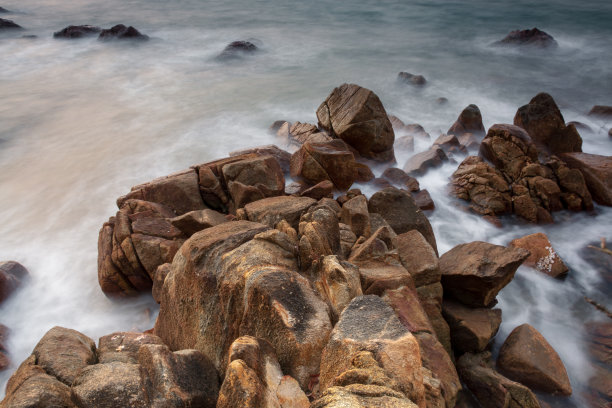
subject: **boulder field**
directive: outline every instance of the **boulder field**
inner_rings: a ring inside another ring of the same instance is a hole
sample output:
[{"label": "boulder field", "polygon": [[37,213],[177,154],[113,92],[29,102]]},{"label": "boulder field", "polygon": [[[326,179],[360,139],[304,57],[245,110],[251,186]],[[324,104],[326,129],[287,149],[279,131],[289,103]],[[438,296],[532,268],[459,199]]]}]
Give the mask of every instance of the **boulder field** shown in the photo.
[{"label": "boulder field", "polygon": [[[248,149],[134,187],[117,201],[118,211],[100,229],[98,247],[98,276],[101,289],[109,298],[122,298],[150,292],[161,307],[154,327],[145,333],[115,332],[96,341],[71,329],[55,327],[44,336],[10,379],[0,408],[35,407],[272,407],[276,408],[445,407],[465,406],[467,395],[483,407],[541,407],[535,392],[567,396],[573,391],[562,361],[538,330],[526,324],[516,328],[505,341],[494,368],[490,347],[502,321],[502,311],[494,308],[497,294],[510,282],[523,261],[536,265],[549,254],[547,237],[525,237],[506,247],[479,241],[461,244],[440,255],[434,231],[422,207],[433,208],[433,202],[418,204],[429,196],[414,177],[395,166],[394,127],[419,138],[425,131],[388,115],[378,97],[370,90],[348,83],[336,88],[317,110],[318,125],[280,122],[273,127],[280,139],[297,150],[292,154],[274,145]],[[518,125],[495,125],[485,132],[479,109],[470,104],[445,135],[431,146],[438,156],[464,154],[478,144],[481,157],[467,157],[452,178],[455,193],[483,215],[498,215],[514,212],[535,223],[550,218],[550,212],[566,207],[577,210],[592,208],[591,194],[580,165],[569,166],[551,153],[550,146],[570,146],[563,154],[582,154],[575,140],[552,145],[552,140],[576,136],[575,128],[546,119],[548,136],[539,138],[530,133],[540,132],[539,117],[527,109]],[[378,187],[370,197],[351,187],[356,181]],[[533,98],[545,102],[546,115],[561,115],[551,98]],[[377,166],[383,175],[376,179],[369,166]],[[432,171],[430,165],[416,166],[420,171]],[[520,213],[520,202],[531,210]],[[592,178],[602,174],[591,169]]]}]

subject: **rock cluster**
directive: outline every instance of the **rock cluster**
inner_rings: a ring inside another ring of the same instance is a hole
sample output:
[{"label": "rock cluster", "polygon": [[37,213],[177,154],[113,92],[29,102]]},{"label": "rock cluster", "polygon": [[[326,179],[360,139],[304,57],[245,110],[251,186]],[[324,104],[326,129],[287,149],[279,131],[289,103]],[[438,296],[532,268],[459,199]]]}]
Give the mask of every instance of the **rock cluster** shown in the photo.
[{"label": "rock cluster", "polygon": [[149,40],[148,36],[141,33],[135,28],[132,26],[126,26],[122,24],[118,24],[108,29],[103,29],[99,27],[90,25],[70,25],[61,30],[54,33],[52,37],[60,39],[80,39],[97,35],[99,40],[103,41],[116,40]]}]

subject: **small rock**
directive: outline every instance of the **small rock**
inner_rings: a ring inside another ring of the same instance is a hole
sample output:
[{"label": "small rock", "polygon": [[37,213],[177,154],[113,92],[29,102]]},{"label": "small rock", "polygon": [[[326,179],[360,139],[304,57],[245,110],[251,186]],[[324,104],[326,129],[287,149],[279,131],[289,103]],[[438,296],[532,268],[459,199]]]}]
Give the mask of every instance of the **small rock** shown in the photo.
[{"label": "small rock", "polygon": [[234,41],[227,45],[221,53],[217,58],[222,60],[226,60],[239,58],[245,55],[249,55],[254,53],[259,49],[256,45],[249,41],[237,40],[239,41]]},{"label": "small rock", "polygon": [[455,153],[464,154],[468,153],[466,147],[461,144],[456,136],[453,134],[445,135],[447,134],[442,134],[434,141],[433,145],[442,148],[446,154],[451,154]]},{"label": "small rock", "polygon": [[15,23],[11,20],[3,19],[0,18],[0,31],[5,30],[22,29],[24,28]]},{"label": "small rock", "polygon": [[368,205],[366,197],[362,195],[359,195],[347,201],[342,207],[341,218],[341,222],[347,225],[349,225],[358,238],[360,236],[368,237],[371,235],[370,224],[370,219],[368,209]]},{"label": "small rock", "polygon": [[552,246],[546,235],[542,233],[536,233],[512,240],[509,244],[510,246],[525,249],[530,252],[530,256],[525,260],[524,264],[535,268],[539,271],[555,278],[561,278],[565,276],[569,270]]},{"label": "small rock", "polygon": [[444,105],[448,104],[449,100],[445,97],[440,97],[435,100],[436,104],[440,105]]},{"label": "small rock", "polygon": [[170,219],[172,225],[182,231],[185,235],[190,236],[204,229],[218,225],[227,221],[225,215],[210,209],[203,210],[192,211],[177,217]]},{"label": "small rock", "polygon": [[8,261],[4,262],[0,262],[0,305],[15,292],[23,283],[29,277],[29,273],[26,268],[17,262],[13,261]]},{"label": "small rock", "polygon": [[412,85],[421,86],[425,85],[427,81],[426,81],[425,77],[421,75],[417,75],[406,72],[400,72],[398,75],[398,80],[403,83],[412,84]]},{"label": "small rock", "polygon": [[311,187],[310,187],[299,193],[300,196],[305,197],[314,198],[312,199],[319,200],[325,198],[333,198],[334,184],[328,180],[324,180]]},{"label": "small rock", "polygon": [[476,308],[470,308],[446,298],[443,303],[443,307],[442,312],[445,319],[449,324],[453,348],[456,352],[461,353],[470,352],[475,353],[484,351],[491,340],[497,333],[502,320],[502,313],[501,309]]},{"label": "small rock", "polygon": [[421,189],[419,183],[417,179],[409,175],[401,169],[397,168],[388,168],[383,172],[382,177],[388,180],[397,186],[401,188],[405,188],[412,192],[417,192]]},{"label": "small rock", "polygon": [[0,7],[0,13],[9,13],[10,11],[2,7]]},{"label": "small rock", "polygon": [[103,41],[114,40],[138,40],[143,41],[149,39],[148,35],[141,34],[137,29],[132,26],[127,27],[122,24],[118,24],[109,29],[105,29],[100,32],[98,39]]},{"label": "small rock", "polygon": [[434,145],[430,149],[412,156],[405,164],[403,170],[410,175],[424,175],[428,170],[441,166],[443,162],[448,161],[448,157],[440,147]]},{"label": "small rock", "polygon": [[420,209],[426,211],[435,210],[435,205],[428,191],[424,189],[413,194],[413,199],[414,197],[415,202]]},{"label": "small rock", "polygon": [[57,38],[74,39],[87,37],[92,36],[98,34],[103,30],[99,27],[88,25],[79,25],[77,26],[71,25],[61,30],[54,33],[52,37]]},{"label": "small rock", "polygon": [[518,30],[512,31],[503,39],[494,43],[494,45],[507,45],[530,46],[540,48],[558,48],[558,43],[554,38],[547,33],[536,28],[532,28],[534,29]]},{"label": "small rock", "polygon": [[590,116],[596,116],[609,119],[612,118],[612,106],[598,105],[594,105],[588,114]]},{"label": "small rock", "polygon": [[467,133],[471,133],[476,137],[484,136],[485,130],[482,121],[482,116],[478,107],[474,104],[470,104],[461,112],[458,118],[452,126],[448,129],[447,134],[453,134],[458,137],[459,137]]}]

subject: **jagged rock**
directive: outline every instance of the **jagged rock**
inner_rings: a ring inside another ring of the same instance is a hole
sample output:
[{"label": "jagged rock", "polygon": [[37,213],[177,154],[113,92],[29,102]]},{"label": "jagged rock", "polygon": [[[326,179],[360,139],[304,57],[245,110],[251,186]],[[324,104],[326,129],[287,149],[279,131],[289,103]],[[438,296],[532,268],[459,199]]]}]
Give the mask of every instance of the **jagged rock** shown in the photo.
[{"label": "jagged rock", "polygon": [[295,145],[300,146],[306,142],[319,143],[324,143],[333,140],[328,134],[319,130],[315,125],[307,123],[296,122],[292,124],[286,121],[278,130],[276,133],[277,137],[281,139],[286,145]]},{"label": "jagged rock", "polygon": [[413,199],[414,197],[415,202],[420,209],[426,211],[430,211],[435,209],[435,204],[428,191],[424,189],[413,194]]},{"label": "jagged rock", "polygon": [[350,255],[351,249],[357,240],[357,237],[348,225],[339,222],[340,245],[341,249],[341,253],[345,259]]},{"label": "jagged rock", "polygon": [[357,173],[357,175],[355,179],[355,181],[362,183],[366,183],[371,181],[375,179],[375,175],[367,164],[357,162],[355,165]]},{"label": "jagged rock", "polygon": [[307,270],[314,264],[318,263],[321,257],[328,255],[341,254],[341,242],[340,229],[337,216],[328,206],[316,206],[310,208],[308,212],[301,217],[299,228],[299,242],[298,246],[299,254],[300,266],[302,270]]},{"label": "jagged rock", "polygon": [[427,81],[426,80],[424,76],[420,75],[413,74],[406,72],[400,72],[398,75],[398,80],[403,83],[419,86],[421,86],[425,85]]},{"label": "jagged rock", "polygon": [[99,27],[88,25],[81,25],[73,26],[75,25],[70,25],[61,30],[54,33],[52,37],[56,38],[75,39],[93,36],[100,33],[103,30]]},{"label": "jagged rock", "polygon": [[466,305],[476,307],[487,307],[493,303],[498,292],[512,280],[517,269],[529,255],[529,251],[519,248],[508,248],[479,241],[457,245],[440,257],[439,264],[445,294],[449,294]]},{"label": "jagged rock", "polygon": [[530,256],[525,260],[524,264],[535,268],[539,271],[553,277],[559,278],[565,276],[569,270],[552,246],[546,235],[542,233],[536,233],[512,240],[509,244],[509,246],[526,249],[530,252]]},{"label": "jagged rock", "polygon": [[258,47],[250,41],[238,40],[239,41],[234,41],[227,45],[221,53],[217,58],[221,60],[227,60],[239,58],[244,55],[249,55],[255,53],[258,49]]},{"label": "jagged rock", "polygon": [[397,168],[388,168],[383,172],[382,177],[388,180],[395,185],[401,188],[405,188],[413,192],[419,191],[420,189],[419,183],[417,179],[409,175],[401,169]]},{"label": "jagged rock", "polygon": [[437,146],[432,146],[430,149],[412,156],[406,163],[403,168],[404,171],[410,175],[421,175],[425,174],[429,170],[440,166],[449,159],[441,148]]},{"label": "jagged rock", "polygon": [[520,30],[511,31],[505,38],[494,43],[494,45],[498,45],[505,46],[509,45],[516,46],[527,46],[539,48],[557,48],[558,44],[554,38],[545,32],[533,27],[532,29]]},{"label": "jagged rock", "polygon": [[394,161],[393,143],[395,138],[393,129],[386,112],[380,100],[372,91],[353,84],[344,84],[334,90],[317,110],[317,117],[321,128],[325,130],[332,136],[340,138],[358,151],[361,156],[378,161]]},{"label": "jagged rock", "polygon": [[444,300],[442,312],[450,327],[453,349],[459,353],[471,352],[475,353],[484,351],[491,340],[496,334],[501,323],[502,317],[502,309],[474,308],[467,307],[457,302],[448,299]]},{"label": "jagged rock", "polygon": [[0,262],[0,305],[16,291],[23,283],[23,282],[29,278],[29,272],[24,266],[17,262],[13,261],[8,261],[4,262]]},{"label": "jagged rock", "polygon": [[122,24],[118,24],[109,29],[105,29],[100,32],[98,39],[103,41],[114,40],[135,40],[144,41],[149,39],[148,36],[141,33],[135,28],[132,26],[127,27]]},{"label": "jagged rock", "polygon": [[447,154],[459,153],[460,154],[467,154],[467,148],[461,144],[458,139],[454,134],[442,134],[434,141],[433,145],[439,147]]},{"label": "jagged rock", "polygon": [[223,223],[228,221],[224,214],[218,212],[210,209],[192,211],[177,217],[175,217],[169,220],[172,225],[182,231],[186,236],[190,236],[197,232]]},{"label": "jagged rock", "polygon": [[327,180],[324,180],[311,187],[306,189],[299,194],[299,196],[312,198],[316,200],[319,200],[323,198],[333,198],[333,194],[334,186],[332,182]]},{"label": "jagged rock", "polygon": [[246,205],[244,209],[248,220],[261,223],[274,228],[280,221],[284,220],[288,222],[290,226],[297,230],[300,218],[310,207],[316,204],[316,200],[306,197],[277,196],[279,197],[272,197],[250,203]]},{"label": "jagged rock", "polygon": [[103,408],[129,407],[138,408],[146,408],[141,381],[140,369],[138,364],[132,364],[116,362],[105,364],[96,364],[83,368],[75,379],[71,388],[71,398],[79,408],[86,408],[90,407]]},{"label": "jagged rock", "polygon": [[437,254],[433,248],[418,230],[413,230],[397,235],[393,241],[394,246],[397,250],[400,260],[402,264],[414,279],[414,284],[418,287],[440,282],[441,276]]},{"label": "jagged rock", "polygon": [[349,257],[349,261],[354,263],[355,262],[364,261],[370,259],[374,259],[385,255],[391,245],[392,238],[391,231],[388,231],[384,226],[375,231],[367,240],[365,237],[359,238],[365,240],[361,242],[358,240],[352,249]]},{"label": "jagged rock", "polygon": [[461,112],[458,118],[446,133],[450,135],[452,134],[459,137],[469,133],[478,138],[484,136],[485,132],[484,126],[483,126],[481,113],[478,107],[474,104],[470,104]]},{"label": "jagged rock", "polygon": [[337,322],[340,315],[353,298],[362,295],[362,291],[360,279],[359,269],[347,262],[339,260],[334,254],[323,257],[314,280],[315,287],[327,302],[330,308],[333,323]]},{"label": "jagged rock", "polygon": [[558,155],[570,168],[579,170],[582,174],[589,190],[594,200],[600,204],[608,206],[612,206],[612,157],[585,153],[563,153]]},{"label": "jagged rock", "polygon": [[0,31],[9,30],[14,30],[16,29],[19,30],[24,28],[15,23],[11,20],[5,19],[0,18]]},{"label": "jagged rock", "polygon": [[370,220],[368,209],[368,203],[366,197],[362,195],[359,195],[346,202],[342,207],[341,217],[340,219],[342,223],[350,226],[352,230],[358,237],[361,236],[368,237],[371,235]]},{"label": "jagged rock", "polygon": [[98,359],[98,363],[103,364],[115,362],[134,364],[138,364],[138,358],[137,354],[141,346],[148,344],[162,345],[163,341],[156,335],[146,333],[130,332],[117,332],[99,338],[99,346],[97,351]]},{"label": "jagged rock", "polygon": [[538,148],[545,152],[549,152],[553,154],[568,152],[582,152],[582,140],[574,125],[565,126],[565,121],[558,107],[553,99],[549,94],[543,93],[539,93],[526,105],[519,108],[514,119],[514,124],[525,129]]},{"label": "jagged rock", "polygon": [[168,347],[162,344],[146,344],[139,348],[137,356],[142,378],[142,387],[144,391],[144,406],[169,408],[190,407],[215,408],[219,392],[219,383],[217,371],[208,358],[197,350],[184,350],[171,352]]},{"label": "jagged rock", "polygon": [[363,293],[367,295],[371,294],[381,296],[385,290],[399,288],[403,286],[414,287],[414,282],[410,274],[400,263],[392,259],[377,258],[379,259],[368,259],[355,261],[351,262],[359,267],[361,285]]},{"label": "jagged rock", "polygon": [[512,331],[500,349],[497,364],[498,369],[509,378],[519,382],[531,388],[554,394],[571,395],[572,389],[565,367],[558,355],[542,335],[534,328],[528,324],[523,324]]},{"label": "jagged rock", "polygon": [[443,289],[441,283],[435,283],[433,284],[417,287],[417,293],[423,309],[427,315],[437,338],[450,357],[453,355],[451,346],[450,329],[448,324],[442,314],[442,307]]},{"label": "jagged rock", "polygon": [[278,162],[282,170],[285,174],[289,173],[289,168],[291,156],[291,153],[281,149],[275,145],[271,144],[237,151],[230,152],[228,156],[232,157],[250,155],[254,154],[260,156],[271,156],[275,158]]},{"label": "jagged rock", "polygon": [[457,369],[462,380],[478,400],[483,407],[500,408],[541,408],[536,396],[532,393],[530,389],[516,382],[509,380],[491,368],[490,360],[491,356],[490,351],[477,354],[466,353],[457,360]]},{"label": "jagged rock", "polygon": [[418,344],[415,338],[400,322],[392,308],[376,295],[355,297],[341,315],[323,352],[321,362],[320,383],[321,391],[325,391],[334,384],[334,380],[341,374],[351,369],[351,361],[360,351],[370,351],[386,375],[397,383],[397,389],[411,400],[420,406],[424,405],[425,396],[421,368],[421,357]]},{"label": "jagged rock", "polygon": [[393,229],[396,234],[401,234],[413,230],[419,231],[425,238],[437,254],[437,247],[435,238],[432,227],[427,218],[417,206],[414,200],[408,192],[391,187],[382,190],[372,195],[368,203],[369,213],[379,213],[384,219]]},{"label": "jagged rock", "polygon": [[358,176],[357,171],[357,166],[353,154],[342,140],[335,140],[325,143],[304,143],[300,149],[292,155],[291,162],[291,176],[302,179],[310,184],[316,184],[322,181],[327,180],[331,181],[339,190],[345,191],[351,186]]},{"label": "jagged rock", "polygon": [[144,284],[144,290],[147,291],[151,289],[155,272],[158,266],[167,263],[171,262],[174,256],[182,244],[184,240],[169,240],[157,237],[134,233],[131,237],[134,249],[138,257],[138,261],[146,271],[149,278]]},{"label": "jagged rock", "polygon": [[0,324],[0,372],[6,369],[12,364],[8,356],[7,342],[10,332],[9,328],[2,324]]}]

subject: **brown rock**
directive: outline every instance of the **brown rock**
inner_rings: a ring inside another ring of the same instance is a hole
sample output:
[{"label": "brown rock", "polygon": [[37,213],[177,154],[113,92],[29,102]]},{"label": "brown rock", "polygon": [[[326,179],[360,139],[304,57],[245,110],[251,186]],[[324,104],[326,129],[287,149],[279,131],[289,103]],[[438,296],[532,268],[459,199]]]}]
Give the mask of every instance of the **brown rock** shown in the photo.
[{"label": "brown rock", "polygon": [[336,323],[340,315],[353,298],[362,295],[359,269],[347,262],[341,261],[336,255],[328,255],[323,258],[314,281],[315,286],[318,292],[323,296],[330,308],[332,316],[332,323]]},{"label": "brown rock", "polygon": [[398,150],[398,151],[413,152],[414,150],[414,136],[412,135],[403,135],[405,136],[400,136],[396,137],[394,144],[394,148]]},{"label": "brown rock", "polygon": [[612,157],[585,153],[563,153],[558,156],[571,168],[580,170],[584,177],[587,186],[594,200],[600,204],[608,206],[612,206]]},{"label": "brown rock", "polygon": [[[381,257],[387,253],[392,240],[391,231],[388,231],[384,226],[375,231],[369,238],[362,242],[358,240],[352,249],[348,261],[353,263]],[[363,237],[359,239],[366,239]]]},{"label": "brown rock", "polygon": [[165,279],[169,272],[171,268],[171,263],[164,263],[166,264],[159,265],[156,270],[154,276],[153,280],[152,293],[153,298],[158,304],[160,303],[162,290]]},{"label": "brown rock", "polygon": [[257,376],[256,372],[248,367],[246,363],[241,359],[231,361],[227,368],[225,378],[219,392],[219,398],[217,402],[217,408],[224,408],[239,407],[251,408],[262,407],[264,403],[263,399],[264,395],[263,385]]},{"label": "brown rock", "polygon": [[[282,170],[285,174],[289,173],[289,166],[291,155],[290,153],[272,144],[238,151],[230,152],[229,157],[241,156],[251,154],[256,154],[260,156],[271,156],[275,158],[279,164]],[[282,122],[278,127],[282,126]],[[273,132],[276,133],[278,129]]]},{"label": "brown rock", "polygon": [[432,227],[427,218],[417,206],[414,200],[408,192],[391,187],[382,190],[372,195],[368,203],[369,212],[380,214],[391,227],[396,234],[401,234],[408,231],[415,230],[419,231],[425,238],[437,254],[437,247],[435,238]]},{"label": "brown rock", "polygon": [[132,234],[131,239],[140,263],[145,269],[149,275],[149,279],[144,286],[145,290],[150,290],[152,286],[152,280],[158,266],[166,263],[170,263],[184,241],[171,240],[140,234]]},{"label": "brown rock", "polygon": [[435,209],[435,205],[428,191],[425,189],[413,194],[413,199],[414,197],[415,202],[420,209],[426,211],[430,211]]},{"label": "brown rock", "polygon": [[435,251],[419,231],[415,230],[411,230],[395,237],[393,243],[397,251],[402,264],[414,279],[414,283],[418,287],[440,282],[441,276],[438,259]]},{"label": "brown rock", "polygon": [[50,375],[54,376],[60,381],[67,385],[71,385],[80,371],[89,365],[95,364],[97,360],[95,342],[88,337],[74,330],[64,328],[56,326],[47,332],[37,344],[32,353],[36,358],[36,364],[42,368]]},{"label": "brown rock", "polygon": [[474,308],[467,307],[457,302],[448,299],[443,302],[443,315],[450,326],[453,349],[459,353],[469,352],[476,353],[484,351],[491,340],[496,334],[501,323],[502,317],[502,309]]},{"label": "brown rock", "polygon": [[410,285],[399,287],[395,289],[389,289],[384,291],[381,298],[391,306],[401,322],[408,330],[414,334],[421,332],[434,333],[434,330],[420,302],[416,289]]},{"label": "brown rock", "polygon": [[342,139],[357,150],[361,156],[378,161],[394,161],[393,145],[395,137],[391,123],[383,106],[379,99],[372,91],[353,84],[344,84],[334,90],[316,111],[319,122],[319,126],[333,136]]},{"label": "brown rock", "polygon": [[117,332],[99,338],[98,357],[98,363],[103,364],[114,362],[137,364],[138,360],[137,353],[141,346],[147,344],[163,344],[163,341],[157,336],[149,333],[127,332]]},{"label": "brown rock", "polygon": [[519,108],[514,119],[514,124],[525,129],[538,148],[544,151],[554,154],[569,152],[582,152],[582,140],[574,125],[566,126],[565,121],[560,111],[552,97],[548,94],[544,93],[540,93],[533,98],[528,104]]},{"label": "brown rock", "polygon": [[382,177],[388,180],[395,185],[401,188],[405,188],[412,192],[420,191],[419,183],[417,179],[409,175],[401,169],[397,168],[388,168],[383,172]]},{"label": "brown rock", "polygon": [[115,264],[112,259],[113,243],[113,233],[114,223],[109,222],[104,224],[99,233],[98,246],[98,282],[103,292],[110,297],[118,297],[133,296],[137,294],[137,291],[127,278]]},{"label": "brown rock", "polygon": [[380,259],[369,259],[352,262],[359,267],[361,286],[364,294],[370,295],[371,294],[381,296],[385,290],[399,288],[403,286],[414,288],[414,282],[409,272],[398,262],[392,259],[378,258]]},{"label": "brown rock", "polygon": [[299,242],[298,247],[300,264],[301,270],[307,270],[314,264],[318,263],[321,257],[328,255],[341,254],[341,242],[340,229],[337,217],[333,210],[326,206],[315,206],[302,216],[299,226]]},{"label": "brown rock", "polygon": [[427,81],[426,80],[424,76],[420,75],[413,74],[406,72],[400,72],[398,75],[398,81],[401,81],[399,82],[417,86],[421,86],[425,85]]},{"label": "brown rock", "polygon": [[438,167],[448,160],[447,156],[441,148],[437,146],[432,146],[430,149],[412,156],[405,164],[403,170],[410,175],[423,175],[430,169]]},{"label": "brown rock", "polygon": [[503,39],[494,43],[493,45],[508,46],[525,46],[539,48],[557,48],[558,44],[554,38],[545,32],[534,27],[533,29],[517,30],[512,31]]},{"label": "brown rock", "polygon": [[347,224],[339,223],[339,231],[340,239],[341,253],[345,259],[350,255],[351,249],[357,240],[357,236],[353,233],[351,229]]},{"label": "brown rock", "polygon": [[[200,193],[205,204],[207,206],[214,209],[226,212],[229,201],[228,197],[221,184],[219,177],[218,178],[219,170],[216,175],[212,168],[215,168],[214,163],[197,166],[195,166],[198,176]],[[247,155],[248,158],[255,155]]]},{"label": "brown rock", "polygon": [[517,269],[529,255],[528,251],[518,248],[508,248],[479,241],[469,243],[460,244],[441,256],[439,264],[442,275],[442,282],[445,294],[449,294],[466,305],[476,307],[487,307],[493,303],[498,292],[512,280]]},{"label": "brown rock", "polygon": [[199,231],[208,228],[218,225],[227,221],[224,215],[216,211],[209,209],[204,209],[206,210],[193,211],[171,219],[169,221],[177,228],[182,231],[185,235],[190,236]]},{"label": "brown rock", "polygon": [[335,140],[325,143],[314,143],[308,142],[303,145],[297,152],[292,155],[291,162],[291,176],[295,178],[300,178],[310,184],[315,184],[325,180],[329,180],[340,190],[345,191],[351,186],[358,176],[357,171],[357,166],[353,154],[342,140]]},{"label": "brown rock", "polygon": [[17,262],[13,261],[7,261],[5,262],[0,262],[0,304],[4,302],[29,276],[29,273],[26,268]]},{"label": "brown rock", "polygon": [[323,198],[332,198],[333,194],[334,186],[332,182],[328,180],[324,180],[311,187],[306,189],[299,194],[299,196],[312,198],[316,200],[319,200]]},{"label": "brown rock", "polygon": [[417,293],[422,306],[429,319],[437,338],[449,356],[453,356],[451,345],[450,329],[448,324],[442,315],[442,303],[443,289],[441,283],[436,283],[424,286],[417,287]]},{"label": "brown rock", "polygon": [[484,136],[485,132],[484,126],[483,126],[481,113],[479,109],[476,105],[470,104],[460,114],[458,118],[452,126],[448,129],[447,134],[452,134],[459,137],[465,134],[470,133],[475,136],[478,137]]},{"label": "brown rock", "polygon": [[244,209],[246,213],[248,220],[261,223],[269,226],[273,228],[282,220],[286,220],[293,229],[298,229],[300,217],[312,206],[316,204],[316,200],[306,197],[277,196],[279,197],[272,197],[260,200],[247,204]]},{"label": "brown rock", "polygon": [[358,237],[361,236],[369,237],[371,235],[370,220],[368,209],[368,203],[366,197],[362,195],[359,195],[346,202],[342,207],[341,218],[341,222],[350,226],[352,230]]},{"label": "brown rock", "polygon": [[501,372],[509,378],[519,382],[531,388],[554,394],[571,395],[572,389],[564,366],[558,355],[542,335],[534,328],[526,323],[514,329],[501,347],[497,361],[497,366]]},{"label": "brown rock", "polygon": [[524,264],[535,268],[539,271],[553,277],[559,278],[565,276],[569,270],[552,246],[546,235],[542,233],[536,233],[515,239],[510,242],[509,246],[526,249],[530,252],[530,256],[525,260]]},{"label": "brown rock", "polygon": [[587,115],[592,116],[598,116],[602,118],[612,118],[612,106],[598,105],[594,105]]},{"label": "brown rock", "polygon": [[454,134],[442,134],[434,141],[433,145],[441,148],[445,153],[450,154],[456,153],[463,154],[467,153],[466,147],[461,144],[458,139]]},{"label": "brown rock", "polygon": [[458,139],[459,143],[469,150],[478,150],[480,145],[480,140],[472,133],[465,133],[459,136],[458,135]]}]

